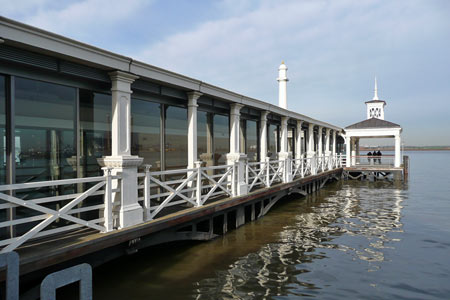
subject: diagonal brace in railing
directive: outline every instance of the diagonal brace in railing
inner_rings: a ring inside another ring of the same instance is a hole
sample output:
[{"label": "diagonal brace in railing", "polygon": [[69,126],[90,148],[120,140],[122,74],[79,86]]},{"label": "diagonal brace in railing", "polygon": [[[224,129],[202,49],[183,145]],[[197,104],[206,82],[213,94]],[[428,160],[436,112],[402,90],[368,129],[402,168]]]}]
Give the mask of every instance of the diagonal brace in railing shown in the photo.
[{"label": "diagonal brace in railing", "polygon": [[80,219],[67,214],[70,210],[104,185],[106,185],[104,181],[98,183],[57,211],[18,198],[0,193],[0,199],[22,206],[39,211],[40,212],[51,215],[43,221],[28,231],[28,232],[21,236],[6,247],[2,249],[1,253],[9,252],[15,249],[37,234],[54,221],[60,217],[69,221],[101,231],[103,231],[104,227],[98,225],[93,222]]}]

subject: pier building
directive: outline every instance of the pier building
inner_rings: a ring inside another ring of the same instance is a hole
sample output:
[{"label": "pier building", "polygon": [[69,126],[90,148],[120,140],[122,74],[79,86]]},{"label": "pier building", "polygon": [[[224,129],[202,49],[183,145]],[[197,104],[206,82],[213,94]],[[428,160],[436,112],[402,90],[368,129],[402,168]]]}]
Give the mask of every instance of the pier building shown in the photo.
[{"label": "pier building", "polygon": [[[386,105],[386,101],[378,99],[378,89],[377,80],[375,77],[374,94],[373,99],[365,102],[366,106],[366,119],[357,123],[345,127],[345,132],[344,136],[346,141],[346,170],[349,171],[363,173],[368,173],[372,174],[381,172],[390,173],[402,173],[403,169],[401,166],[402,159],[401,154],[401,138],[402,126],[385,120],[385,116],[384,109]],[[359,149],[360,139],[370,139],[372,138],[393,138],[395,142],[394,155],[379,155],[374,151],[372,155],[361,154]]]},{"label": "pier building", "polygon": [[280,198],[292,193],[307,194],[320,188],[330,180],[339,179],[343,170],[343,135],[350,139],[340,127],[287,109],[287,66],[283,63],[278,67],[279,106],[255,99],[179,74],[5,18],[0,17],[0,151],[0,219],[0,244],[2,254],[14,250],[21,254],[21,272],[25,274],[96,254],[95,262],[103,262],[147,246],[169,241],[188,239],[209,239],[264,215]]}]

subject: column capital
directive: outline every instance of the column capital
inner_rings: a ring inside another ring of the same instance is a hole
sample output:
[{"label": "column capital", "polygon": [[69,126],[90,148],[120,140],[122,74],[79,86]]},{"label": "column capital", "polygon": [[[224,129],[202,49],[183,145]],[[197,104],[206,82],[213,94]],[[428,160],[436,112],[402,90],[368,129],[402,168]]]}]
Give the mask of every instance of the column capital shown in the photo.
[{"label": "column capital", "polygon": [[281,124],[283,125],[287,125],[287,123],[290,118],[291,117],[286,116],[282,116],[281,119]]},{"label": "column capital", "polygon": [[111,90],[111,91],[115,91],[122,92],[130,94],[132,93],[131,86],[131,85],[135,80],[139,78],[138,76],[128,73],[120,71],[115,71],[107,73],[110,77],[112,85]]},{"label": "column capital", "polygon": [[203,95],[203,93],[196,91],[191,91],[186,93],[188,97],[188,102],[189,100],[188,106],[191,105],[191,101],[193,106],[197,104],[197,100]]},{"label": "column capital", "polygon": [[244,105],[239,103],[232,103],[230,106],[230,114],[233,115],[240,115],[240,109],[245,106]]},{"label": "column capital", "polygon": [[261,111],[260,115],[260,119],[266,121],[267,121],[268,116],[270,112],[268,111]]},{"label": "column capital", "polygon": [[118,81],[121,82],[126,83],[131,85],[135,80],[139,78],[140,77],[133,74],[121,71],[116,70],[116,71],[109,72],[108,74],[110,78],[113,83]]},{"label": "column capital", "polygon": [[330,128],[325,128],[326,130],[326,134],[329,135],[331,130]]}]

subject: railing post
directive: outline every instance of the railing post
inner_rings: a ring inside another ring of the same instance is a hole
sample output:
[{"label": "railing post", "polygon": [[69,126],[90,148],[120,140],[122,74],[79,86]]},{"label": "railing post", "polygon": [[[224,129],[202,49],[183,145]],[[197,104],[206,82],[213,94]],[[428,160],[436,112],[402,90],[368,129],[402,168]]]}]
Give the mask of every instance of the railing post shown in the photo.
[{"label": "railing post", "polygon": [[247,159],[246,164],[246,169],[245,167],[246,171],[245,171],[246,173],[246,183],[248,188],[249,182],[249,163]]},{"label": "railing post", "polygon": [[151,204],[150,197],[151,193],[150,184],[150,172],[151,166],[150,164],[146,164],[145,166],[144,164],[145,169],[144,186],[144,220],[147,221],[151,220]]},{"label": "railing post", "polygon": [[268,157],[266,157],[266,163],[265,161],[266,167],[266,187],[270,187],[270,158]]},{"label": "railing post", "polygon": [[202,206],[202,202],[201,198],[202,194],[202,184],[201,167],[202,163],[201,161],[198,161],[194,162],[197,173],[196,192],[196,201],[197,207]]},{"label": "railing post", "polygon": [[301,169],[301,177],[304,178],[304,158],[301,158],[301,167],[300,165]]},{"label": "railing post", "polygon": [[317,163],[317,159],[316,155],[314,155],[310,158],[311,170],[311,175],[316,175],[317,173],[316,167]]},{"label": "railing post", "polygon": [[108,167],[101,167],[104,172],[104,176],[106,181],[104,199],[104,228],[105,226],[104,232],[109,232],[113,230],[113,224],[112,205],[113,207],[112,198],[113,200],[112,193],[112,184],[111,171],[112,169]]}]

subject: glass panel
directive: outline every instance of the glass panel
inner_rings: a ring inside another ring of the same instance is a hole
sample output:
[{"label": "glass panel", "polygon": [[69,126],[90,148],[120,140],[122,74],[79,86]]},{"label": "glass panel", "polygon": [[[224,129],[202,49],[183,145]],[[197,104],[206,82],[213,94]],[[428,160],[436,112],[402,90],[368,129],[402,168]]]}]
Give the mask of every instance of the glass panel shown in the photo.
[{"label": "glass panel", "polygon": [[268,124],[268,156],[271,160],[275,160],[277,159],[278,145],[279,138],[278,133],[278,125],[272,124]]},{"label": "glass panel", "polygon": [[248,158],[250,162],[253,162],[258,161],[258,152],[259,154],[258,148],[259,150],[258,143],[258,130],[257,121],[250,120],[246,120],[246,153]]},{"label": "glass panel", "polygon": [[152,170],[161,170],[161,153],[160,130],[161,106],[160,104],[136,99],[132,99],[131,105],[132,125],[131,148],[132,155],[137,155],[144,158],[143,164],[152,164]]},{"label": "glass panel", "polygon": [[6,106],[5,108],[6,102],[5,81],[5,77],[0,75],[0,184],[6,184],[6,140],[5,131],[6,117],[5,112]]},{"label": "glass panel", "polygon": [[214,121],[213,125],[214,131],[214,159],[215,165],[226,165],[226,154],[229,153],[229,118],[228,116],[216,114],[214,117]]},{"label": "glass panel", "polygon": [[79,94],[80,110],[80,160],[79,177],[90,177],[104,174],[96,159],[105,156],[111,155],[111,124],[112,104],[111,95],[97,93],[87,90],[80,90]]},{"label": "glass panel", "polygon": [[165,113],[165,163],[166,169],[182,169],[187,167],[187,109],[173,106],[167,106]]},{"label": "glass panel", "polygon": [[[16,183],[55,180],[76,177],[76,153],[76,130],[75,126],[76,108],[76,89],[69,87],[16,77],[15,84],[15,149]],[[54,186],[16,191],[16,196],[23,199],[32,199],[76,193],[75,185]],[[33,210],[18,206],[15,211],[15,219],[41,214]],[[32,228],[38,222],[32,222],[15,226],[16,234],[20,235]],[[57,209],[67,203],[63,201],[49,203],[44,205],[52,209]],[[66,220],[58,220],[50,225],[48,229],[68,224]]]},{"label": "glass panel", "polygon": [[290,128],[288,128],[288,153],[289,151],[292,155],[292,158],[295,158],[295,147],[296,129],[292,127]]},{"label": "glass panel", "polygon": [[75,177],[76,166],[71,165],[72,158],[76,156],[75,130],[76,98],[76,89],[69,87],[20,78],[16,78],[16,128],[15,133],[16,151],[16,182],[20,183],[34,181],[55,180]]},{"label": "glass panel", "polygon": [[213,113],[198,111],[197,133],[198,139],[197,141],[198,145],[198,155],[199,159],[205,162],[206,166],[210,166],[214,165],[213,156],[212,130],[213,126]]}]

